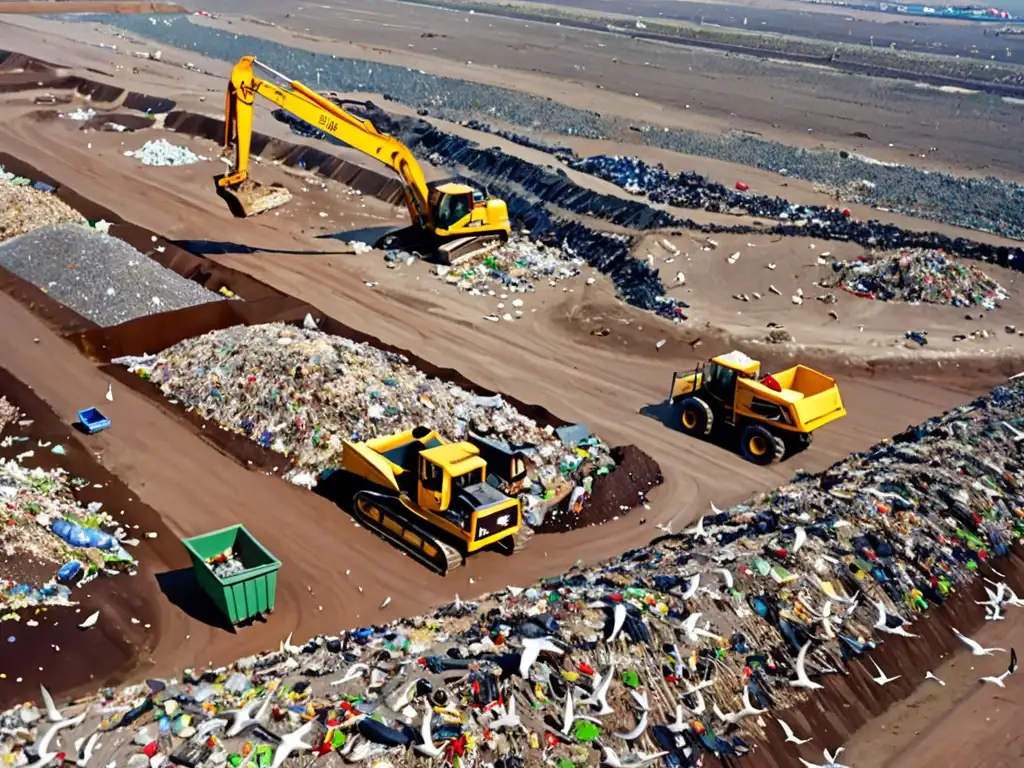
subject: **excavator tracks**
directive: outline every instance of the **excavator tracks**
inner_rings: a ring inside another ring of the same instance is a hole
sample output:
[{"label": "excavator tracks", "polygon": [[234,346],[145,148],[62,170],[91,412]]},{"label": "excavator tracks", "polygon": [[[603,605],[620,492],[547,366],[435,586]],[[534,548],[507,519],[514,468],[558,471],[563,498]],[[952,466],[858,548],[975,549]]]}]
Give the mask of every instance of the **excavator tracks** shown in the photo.
[{"label": "excavator tracks", "polygon": [[412,514],[397,497],[370,491],[360,491],[353,496],[353,511],[360,523],[405,552],[425,566],[442,575],[463,565],[463,556],[457,549],[442,541],[425,526],[412,519]]}]

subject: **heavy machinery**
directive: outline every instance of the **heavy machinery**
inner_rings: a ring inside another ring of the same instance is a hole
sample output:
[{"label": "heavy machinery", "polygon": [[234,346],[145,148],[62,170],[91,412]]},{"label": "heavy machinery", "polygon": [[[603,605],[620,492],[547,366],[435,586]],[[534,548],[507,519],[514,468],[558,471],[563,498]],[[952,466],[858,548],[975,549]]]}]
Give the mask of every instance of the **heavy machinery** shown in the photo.
[{"label": "heavy machinery", "polygon": [[[511,232],[507,204],[501,199],[486,199],[481,191],[460,183],[428,183],[422,169],[410,150],[396,138],[378,130],[370,120],[359,118],[337,103],[257,61],[254,56],[245,56],[232,69],[226,96],[224,148],[227,152],[234,144],[234,160],[230,172],[215,178],[218,194],[225,198],[235,215],[248,217],[283,205],[291,199],[291,193],[279,185],[261,185],[248,174],[255,96],[262,96],[300,120],[393,169],[403,182],[406,202],[413,224],[405,238],[400,238],[404,246],[421,250],[436,248],[443,261],[451,261],[488,243],[506,240]],[[284,83],[283,87],[258,77],[253,71],[257,67]]]},{"label": "heavy machinery", "polygon": [[803,365],[760,376],[760,363],[736,350],[701,364],[691,373],[674,373],[668,401],[677,408],[682,431],[691,435],[708,438],[716,428],[739,433],[741,455],[755,464],[766,465],[780,461],[786,456],[803,450],[809,445],[814,431],[846,415],[846,411],[835,379]]},{"label": "heavy machinery", "polygon": [[361,442],[344,441],[341,467],[321,477],[337,490],[324,494],[351,505],[351,511],[358,521],[441,575],[463,564],[464,556],[488,547],[511,553],[523,547],[527,530],[522,528],[522,512],[519,500],[502,493],[490,483],[500,481],[494,477],[488,482],[488,467],[477,446],[469,442],[449,442],[428,427],[420,426],[406,431]]}]

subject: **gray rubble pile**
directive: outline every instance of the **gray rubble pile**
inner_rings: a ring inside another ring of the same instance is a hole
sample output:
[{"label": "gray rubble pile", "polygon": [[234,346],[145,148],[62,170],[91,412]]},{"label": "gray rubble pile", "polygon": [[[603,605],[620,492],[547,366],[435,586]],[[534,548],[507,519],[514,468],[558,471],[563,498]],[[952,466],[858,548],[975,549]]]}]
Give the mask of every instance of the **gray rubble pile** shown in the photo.
[{"label": "gray rubble pile", "polygon": [[[431,614],[363,627],[293,645],[291,634],[276,649],[223,667],[101,692],[98,698],[47,716],[31,702],[0,715],[0,752],[10,766],[26,765],[26,746],[46,747],[58,729],[63,744],[74,744],[97,728],[108,735],[96,764],[142,765],[158,758],[197,768],[243,764],[243,755],[274,767],[303,754],[310,765],[336,751],[346,763],[382,766],[492,765],[496,768],[646,764],[695,768],[712,755],[730,761],[750,753],[755,740],[782,751],[784,735],[772,718],[808,699],[832,677],[862,665],[874,676],[875,648],[898,635],[920,636],[931,611],[979,575],[992,580],[985,611],[993,618],[1019,609],[1020,600],[995,567],[1024,532],[1019,511],[1024,505],[1020,424],[1024,421],[1024,387],[1015,382],[843,460],[818,475],[806,475],[725,512],[716,509],[685,531],[596,566],[581,566],[526,588],[518,586],[468,602],[457,599]],[[977,660],[977,676],[1005,672],[1009,655],[995,650],[996,657]],[[879,675],[901,673],[884,660]],[[796,737],[819,738],[795,725]],[[69,719],[88,708],[83,721]]]},{"label": "gray rubble pile", "polygon": [[529,508],[569,494],[578,484],[589,492],[588,476],[605,474],[614,466],[609,447],[597,438],[584,434],[570,443],[563,442],[553,426],[537,424],[499,396],[483,397],[425,374],[401,356],[320,331],[278,323],[253,326],[238,326],[188,339],[150,358],[125,358],[114,360],[155,383],[165,394],[226,429],[248,436],[263,446],[289,458],[293,466],[288,478],[299,484],[312,485],[314,475],[338,466],[345,440],[366,440],[423,426],[435,429],[447,439],[467,439],[471,433],[524,449],[532,484],[525,500]]},{"label": "gray rubble pile", "polygon": [[64,305],[101,326],[112,326],[146,315],[169,311],[223,299],[216,294],[162,266],[149,256],[140,253],[124,241],[77,223],[61,223],[38,228],[0,244],[0,266],[33,284]]},{"label": "gray rubble pile", "polygon": [[[542,125],[548,132],[597,138],[621,136],[636,126],[627,121],[608,118],[517,91],[425,74],[412,75],[406,67],[318,54],[263,39],[192,24],[187,17],[164,18],[157,25],[142,15],[90,15],[65,17],[74,21],[102,22],[168,44],[232,63],[242,56],[254,54],[291,76],[307,83],[319,82],[322,89],[386,93],[390,99],[450,120],[491,119],[526,128]],[[887,165],[840,151],[807,150],[740,133],[718,135],[654,126],[638,127],[646,143],[686,154],[705,156],[759,168],[840,188],[866,180],[876,185],[872,193],[863,197],[867,202],[953,224],[1024,239],[1024,197],[1021,186],[994,178],[965,178],[898,165]]]}]

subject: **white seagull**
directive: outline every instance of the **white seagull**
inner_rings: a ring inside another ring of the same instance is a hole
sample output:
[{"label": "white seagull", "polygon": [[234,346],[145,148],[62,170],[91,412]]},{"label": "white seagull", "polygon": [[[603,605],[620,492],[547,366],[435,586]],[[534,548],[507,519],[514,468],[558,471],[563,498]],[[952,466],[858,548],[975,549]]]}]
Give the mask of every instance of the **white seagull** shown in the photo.
[{"label": "white seagull", "polygon": [[624,603],[620,602],[614,605],[613,612],[613,629],[607,640],[608,644],[614,642],[622,631],[627,617],[627,610]]},{"label": "white seagull", "polygon": [[279,650],[280,653],[293,656],[299,654],[301,650],[301,647],[292,645],[291,642],[293,635],[291,631],[286,639],[280,643]]},{"label": "white seagull", "polygon": [[790,687],[810,689],[808,690],[822,689],[824,686],[809,679],[806,672],[806,656],[811,644],[809,639],[801,648],[798,655],[796,663],[796,672],[797,676],[795,680],[790,680]]},{"label": "white seagull", "polygon": [[900,678],[901,674],[894,677],[888,677],[886,673],[884,673],[874,659],[870,659],[871,662],[875,667],[878,673],[879,674],[871,679],[879,685],[883,686],[890,682],[894,681]]},{"label": "white seagull", "polygon": [[237,736],[250,726],[259,725],[268,712],[272,701],[272,696],[268,694],[262,701],[262,705],[254,717],[251,713],[256,706],[261,703],[259,699],[255,697],[244,706],[238,709],[225,712],[220,714],[232,716],[232,722],[225,735],[231,737]]},{"label": "white seagull", "polygon": [[803,546],[806,543],[807,537],[806,529],[802,526],[797,526],[794,530],[795,538],[791,554],[796,554]]},{"label": "white seagull", "polygon": [[742,701],[743,701],[743,708],[737,712],[723,713],[716,703],[712,708],[716,716],[722,721],[728,724],[736,724],[745,717],[755,715],[762,714],[768,710],[754,708],[750,700],[750,690],[749,686],[744,686]]},{"label": "white seagull", "polygon": [[979,656],[988,656],[993,655],[997,652],[1005,652],[1006,649],[1000,648],[985,648],[976,641],[961,634],[958,629],[952,628],[953,633],[966,645],[971,649],[972,655]]},{"label": "white seagull", "polygon": [[608,692],[614,676],[615,666],[611,665],[606,674],[600,681],[592,694],[579,703],[598,708],[596,715],[605,715],[613,713],[615,710],[608,705],[607,698]]},{"label": "white seagull", "polygon": [[309,720],[298,729],[282,736],[279,744],[275,751],[272,763],[270,768],[280,768],[293,752],[299,750],[312,750],[314,747],[306,743],[303,739],[310,731],[313,727],[315,721]]},{"label": "white seagull", "polygon": [[696,593],[700,585],[700,581],[701,577],[699,573],[690,577],[686,588],[680,595],[681,600],[687,600],[693,597]]},{"label": "white seagull", "polygon": [[431,759],[435,759],[443,754],[444,750],[436,746],[433,741],[431,726],[431,722],[433,715],[433,709],[429,704],[425,704],[425,709],[420,733],[423,744],[414,745],[414,750],[418,753]]},{"label": "white seagull", "polygon": [[341,685],[363,676],[370,671],[369,666],[363,663],[352,664],[343,677],[330,683],[333,686]]},{"label": "white seagull", "polygon": [[925,675],[925,680],[933,680],[945,688],[946,683],[933,674],[931,671],[927,671]]},{"label": "white seagull", "polygon": [[669,731],[675,734],[681,733],[691,728],[688,723],[684,718],[684,707],[680,704],[676,704],[676,718],[675,722],[667,725]]},{"label": "white seagull", "polygon": [[800,739],[796,737],[791,727],[786,722],[779,718],[775,718],[782,729],[786,737],[784,742],[789,742],[798,745],[802,745],[813,740],[809,738],[805,739]]},{"label": "white seagull", "polygon": [[1015,649],[1011,648],[1011,660],[1009,666],[1005,672],[998,676],[988,676],[980,678],[980,682],[987,682],[995,684],[1002,688],[1005,688],[1004,679],[1016,671],[1017,665],[1017,659]]},{"label": "white seagull", "polygon": [[100,735],[99,731],[95,731],[87,738],[80,738],[75,741],[76,758],[74,763],[77,768],[87,768],[88,764],[92,757],[93,753],[97,746],[97,741]]},{"label": "white seagull", "polygon": [[542,651],[546,651],[560,655],[564,655],[564,650],[553,643],[550,637],[544,637],[542,638],[523,638],[522,643],[523,647],[520,661],[519,672],[521,677],[525,680],[529,679],[529,673],[533,665],[537,660]]},{"label": "white seagull", "polygon": [[601,765],[611,768],[642,768],[659,760],[667,754],[665,751],[653,754],[639,753],[621,758],[609,747],[601,745],[602,756]]},{"label": "white seagull", "polygon": [[714,571],[721,575],[727,589],[732,590],[734,587],[734,581],[732,573],[727,568],[719,568]]},{"label": "white seagull", "polygon": [[[45,686],[40,685],[41,697],[43,701],[46,712],[47,718],[51,723],[59,723],[68,722],[71,720],[58,710],[51,695]],[[75,718],[78,724],[84,720],[84,715],[79,718]]]},{"label": "white seagull", "polygon": [[689,642],[694,643],[699,642],[700,637],[705,637],[718,640],[723,638],[713,633],[696,627],[696,623],[702,615],[701,611],[690,614],[683,623],[683,629],[687,636]]},{"label": "white seagull", "polygon": [[487,727],[491,730],[497,730],[505,728],[519,728],[522,724],[521,720],[516,712],[516,700],[514,695],[510,693],[507,699],[507,704],[503,707],[495,707],[494,709],[499,715],[491,720]]},{"label": "white seagull", "polygon": [[644,710],[636,727],[632,730],[626,733],[615,732],[613,735],[625,741],[632,741],[640,738],[646,730],[648,723],[649,713]]},{"label": "white seagull", "polygon": [[890,634],[911,638],[919,637],[906,631],[903,627],[903,623],[894,628],[887,626],[887,612],[883,603],[877,599],[876,604],[878,612],[878,616],[873,629]]}]

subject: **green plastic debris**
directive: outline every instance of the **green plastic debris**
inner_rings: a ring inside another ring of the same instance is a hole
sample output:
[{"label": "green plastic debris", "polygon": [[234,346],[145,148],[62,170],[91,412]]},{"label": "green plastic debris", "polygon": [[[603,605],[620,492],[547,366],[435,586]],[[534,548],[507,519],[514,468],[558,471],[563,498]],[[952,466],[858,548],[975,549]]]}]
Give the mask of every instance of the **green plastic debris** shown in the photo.
[{"label": "green plastic debris", "polygon": [[580,720],[575,723],[574,734],[576,739],[580,742],[585,743],[590,742],[598,738],[601,734],[601,730],[598,725],[589,721]]},{"label": "green plastic debris", "polygon": [[637,688],[640,683],[639,677],[637,673],[631,670],[628,670],[622,674],[622,681],[628,688]]}]

